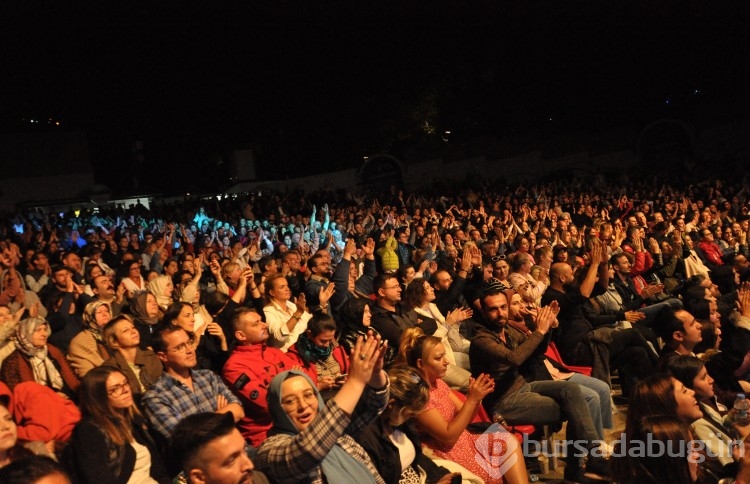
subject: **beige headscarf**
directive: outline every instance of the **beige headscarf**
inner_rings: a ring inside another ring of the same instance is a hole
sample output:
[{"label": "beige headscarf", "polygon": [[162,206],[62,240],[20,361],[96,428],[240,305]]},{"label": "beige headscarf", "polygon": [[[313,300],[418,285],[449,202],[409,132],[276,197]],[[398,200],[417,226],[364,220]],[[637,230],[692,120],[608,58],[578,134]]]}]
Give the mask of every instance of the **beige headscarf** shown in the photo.
[{"label": "beige headscarf", "polygon": [[147,284],[148,289],[156,298],[158,306],[163,310],[166,310],[173,301],[171,297],[166,295],[166,289],[168,284],[172,284],[172,281],[170,277],[165,275],[161,275],[156,277]]}]

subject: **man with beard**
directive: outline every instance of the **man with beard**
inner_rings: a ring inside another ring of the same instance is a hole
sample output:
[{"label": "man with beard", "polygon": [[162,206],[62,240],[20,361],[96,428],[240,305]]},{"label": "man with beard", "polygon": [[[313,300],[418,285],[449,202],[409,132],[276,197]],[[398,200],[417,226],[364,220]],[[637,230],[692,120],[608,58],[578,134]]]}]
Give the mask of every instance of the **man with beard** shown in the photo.
[{"label": "man with beard", "polygon": [[261,315],[253,309],[241,308],[236,311],[232,320],[236,345],[223,368],[222,377],[226,384],[239,399],[246,414],[237,424],[243,437],[256,448],[265,440],[266,434],[273,426],[266,399],[267,388],[274,376],[294,366],[294,362],[283,352],[277,348],[266,346],[269,336],[268,325],[261,320]]},{"label": "man with beard", "polygon": [[245,442],[231,419],[226,415],[210,413],[199,413],[187,417],[178,424],[172,437],[170,446],[183,471],[188,483],[196,484],[265,484],[269,482],[264,474],[254,470],[254,465],[245,450]]},{"label": "man with beard", "polygon": [[319,295],[321,290],[325,289],[331,284],[330,279],[332,275],[330,267],[330,255],[327,257],[320,250],[308,260],[308,268],[311,274],[309,279],[304,286],[304,291],[308,306],[313,311],[319,310],[330,314],[328,306],[322,307],[320,304]]},{"label": "man with beard", "polygon": [[[608,473],[606,461],[598,453],[600,442],[597,427],[601,427],[601,422],[594,423],[579,385],[568,381],[526,381],[519,371],[519,366],[529,359],[544,340],[552,325],[558,308],[556,301],[538,311],[535,330],[528,335],[508,328],[509,305],[507,297],[498,284],[489,283],[481,300],[483,321],[488,329],[480,328],[470,347],[470,364],[475,378],[485,372],[495,380],[495,390],[484,398],[484,407],[489,413],[502,418],[510,424],[531,424],[537,426],[556,424],[565,418],[568,422],[566,440],[577,441],[576,449],[568,449],[564,478],[577,482],[603,479]],[[580,465],[580,444],[588,451],[598,450],[590,453],[584,470]]]}]

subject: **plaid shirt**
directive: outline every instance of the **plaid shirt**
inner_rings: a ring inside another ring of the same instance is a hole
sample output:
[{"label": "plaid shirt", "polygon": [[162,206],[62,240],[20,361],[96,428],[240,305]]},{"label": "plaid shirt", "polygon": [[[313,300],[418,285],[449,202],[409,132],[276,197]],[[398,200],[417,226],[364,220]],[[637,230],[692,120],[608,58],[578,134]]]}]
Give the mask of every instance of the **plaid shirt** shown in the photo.
[{"label": "plaid shirt", "polygon": [[175,426],[185,417],[200,412],[216,412],[217,395],[223,395],[229,403],[241,404],[238,399],[225,385],[217,374],[210,370],[192,370],[193,390],[167,373],[163,373],[161,378],[143,395],[142,402],[144,411],[152,427],[166,438],[170,437]]},{"label": "plaid shirt", "polygon": [[256,456],[253,460],[257,468],[265,473],[272,482],[283,483],[294,483],[305,481],[314,484],[321,484],[325,482],[319,465],[334,445],[338,444],[349,454],[367,466],[377,484],[385,484],[365,450],[350,435],[365,427],[382,413],[387,405],[389,396],[388,386],[380,391],[374,391],[368,386],[362,395],[352,417],[348,415],[331,399],[307,428],[297,435],[277,434],[270,437],[261,445]]}]

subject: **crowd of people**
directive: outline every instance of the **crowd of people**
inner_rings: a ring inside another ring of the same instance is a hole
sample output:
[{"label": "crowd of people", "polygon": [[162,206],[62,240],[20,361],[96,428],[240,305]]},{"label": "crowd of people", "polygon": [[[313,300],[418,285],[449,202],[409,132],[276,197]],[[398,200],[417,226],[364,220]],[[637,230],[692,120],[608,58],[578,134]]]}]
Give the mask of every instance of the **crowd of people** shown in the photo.
[{"label": "crowd of people", "polygon": [[[49,468],[77,482],[316,482],[428,483],[529,481],[522,443],[566,422],[565,478],[572,482],[678,482],[715,482],[723,478],[745,479],[750,470],[750,453],[741,452],[750,428],[733,407],[739,393],[750,392],[750,271],[747,239],[750,203],[747,180],[705,179],[691,184],[595,178],[467,189],[442,186],[416,193],[353,194],[342,191],[249,194],[208,199],[62,213],[31,209],[7,216],[0,231],[0,476],[19,475],[18,467],[50,457]],[[686,445],[685,455],[637,457],[619,451],[648,436],[675,444],[704,442],[703,454]],[[603,441],[613,422],[612,377],[616,374],[628,412],[624,439],[613,448]],[[501,446],[500,464],[492,449]]]}]

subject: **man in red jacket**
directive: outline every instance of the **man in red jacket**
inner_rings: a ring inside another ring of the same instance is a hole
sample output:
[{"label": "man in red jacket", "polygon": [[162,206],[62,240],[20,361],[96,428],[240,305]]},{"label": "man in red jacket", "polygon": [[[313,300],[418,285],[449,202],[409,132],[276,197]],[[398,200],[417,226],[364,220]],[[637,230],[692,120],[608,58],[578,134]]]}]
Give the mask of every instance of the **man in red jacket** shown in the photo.
[{"label": "man in red jacket", "polygon": [[714,269],[724,264],[723,259],[722,261],[723,252],[716,242],[714,240],[714,236],[710,229],[703,229],[700,231],[701,235],[701,240],[698,245],[700,250],[705,257],[705,260],[709,269]]},{"label": "man in red jacket", "polygon": [[245,415],[237,424],[244,438],[254,447],[258,447],[266,437],[266,433],[273,426],[266,400],[267,388],[274,376],[292,367],[294,363],[281,350],[266,345],[269,336],[267,324],[261,320],[261,315],[252,308],[237,309],[232,321],[237,344],[223,368],[222,377],[225,383],[240,400],[244,409]]}]

